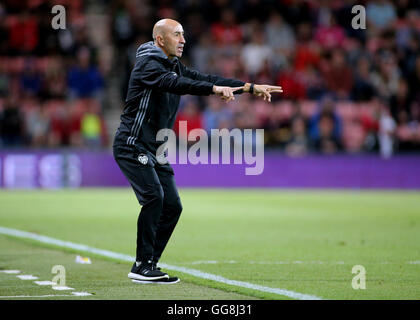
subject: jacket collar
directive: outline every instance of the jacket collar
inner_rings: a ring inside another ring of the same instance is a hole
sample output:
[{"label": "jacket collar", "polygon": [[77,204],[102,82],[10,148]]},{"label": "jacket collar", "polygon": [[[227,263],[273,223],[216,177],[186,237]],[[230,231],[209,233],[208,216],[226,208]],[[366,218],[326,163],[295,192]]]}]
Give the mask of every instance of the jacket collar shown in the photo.
[{"label": "jacket collar", "polygon": [[174,65],[178,62],[178,58],[176,56],[174,59],[170,60],[163,51],[163,50],[155,45],[153,41],[149,41],[139,46],[136,53],[136,59],[137,57],[150,56],[154,56],[164,60]]}]

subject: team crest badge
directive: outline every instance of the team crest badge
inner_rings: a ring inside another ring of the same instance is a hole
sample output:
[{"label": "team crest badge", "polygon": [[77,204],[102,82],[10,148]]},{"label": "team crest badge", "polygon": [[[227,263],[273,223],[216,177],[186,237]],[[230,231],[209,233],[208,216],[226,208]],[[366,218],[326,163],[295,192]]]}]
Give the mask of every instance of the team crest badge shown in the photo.
[{"label": "team crest badge", "polygon": [[148,159],[147,155],[143,154],[141,154],[138,156],[138,160],[141,164],[146,165],[148,163]]}]

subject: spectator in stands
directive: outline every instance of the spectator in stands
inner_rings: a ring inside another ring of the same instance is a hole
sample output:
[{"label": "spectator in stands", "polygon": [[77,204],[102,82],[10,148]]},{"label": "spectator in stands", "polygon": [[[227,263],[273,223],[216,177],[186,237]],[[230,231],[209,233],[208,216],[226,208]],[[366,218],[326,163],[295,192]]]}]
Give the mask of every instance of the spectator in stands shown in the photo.
[{"label": "spectator in stands", "polygon": [[341,142],[339,138],[334,135],[334,119],[332,115],[328,113],[321,114],[319,119],[317,128],[320,135],[312,141],[314,150],[318,151],[324,154],[333,154],[339,151],[341,147]]},{"label": "spectator in stands", "polygon": [[36,147],[42,147],[47,145],[48,132],[50,128],[50,120],[49,115],[46,108],[45,108],[39,104],[35,104],[35,105],[26,115],[26,126],[29,142],[31,146]]},{"label": "spectator in stands", "polygon": [[391,114],[393,118],[398,122],[396,123],[401,123],[401,119],[409,119],[410,107],[411,102],[409,98],[409,92],[407,82],[401,77],[398,84],[397,92],[391,96],[389,101]]},{"label": "spectator in stands", "polygon": [[396,17],[396,12],[394,7],[392,3],[388,0],[372,0],[367,3],[366,9],[366,13],[368,25],[367,29],[371,28],[374,30],[380,29],[384,29],[388,27],[395,21]]},{"label": "spectator in stands", "polygon": [[[376,150],[378,145],[379,111],[366,110],[378,108],[377,97],[384,99],[395,122],[395,129],[391,136],[399,150],[420,150],[418,127],[420,98],[420,9],[417,1],[399,1],[381,0],[365,1],[368,23],[367,30],[356,30],[351,27],[351,7],[359,2],[352,0],[328,1],[309,1],[279,0],[273,9],[267,1],[249,0],[244,2],[224,0],[160,2],[156,5],[141,0],[102,2],[98,6],[107,6],[113,14],[109,27],[112,42],[99,44],[114,50],[101,50],[92,38],[83,0],[67,1],[67,29],[58,31],[52,29],[48,1],[8,1],[0,3],[0,111],[6,105],[6,117],[22,124],[23,133],[16,141],[37,146],[48,145],[42,134],[48,128],[49,142],[56,146],[69,145],[83,146],[85,141],[80,131],[97,132],[97,120],[91,111],[85,118],[74,110],[50,114],[48,108],[40,108],[39,104],[60,103],[60,99],[68,97],[74,99],[68,108],[74,109],[80,98],[90,97],[101,99],[104,89],[105,69],[94,64],[95,50],[105,55],[109,52],[114,53],[114,63],[120,71],[125,62],[121,58],[127,50],[133,57],[138,46],[150,32],[150,20],[155,15],[178,13],[190,27],[192,34],[186,36],[191,55],[187,63],[205,72],[210,70],[226,77],[246,79],[257,82],[275,82],[285,88],[283,96],[273,97],[287,103],[302,99],[317,100],[328,92],[339,98],[362,104],[363,113],[359,114],[357,105],[349,106],[349,112],[355,117],[342,119],[341,141],[335,130],[341,127],[335,111],[326,116],[308,110],[305,116],[311,117],[306,130],[311,142],[319,139],[320,131],[326,132],[333,126],[333,137],[347,149],[350,144],[355,151],[363,131],[372,142],[364,143],[365,150]],[[240,125],[265,127],[268,142],[283,149],[293,131],[302,129],[302,121],[298,117],[286,118],[284,110],[272,109],[252,101],[242,101],[243,96],[223,109],[210,97],[202,114],[202,126],[207,129]],[[6,102],[13,95],[33,97],[36,106],[31,109],[21,100],[17,111]],[[384,126],[393,127],[383,111]],[[6,123],[6,131],[13,131],[17,127]],[[69,66],[71,57],[76,57],[75,65]],[[125,59],[130,70],[133,59]],[[124,72],[117,72],[123,78]]]},{"label": "spectator in stands", "polygon": [[115,2],[111,5],[116,5],[116,7],[112,8],[112,12],[114,12],[113,16],[112,27],[112,34],[114,39],[114,43],[119,47],[124,47],[129,45],[134,38],[132,21],[131,20],[130,13],[126,7],[124,6],[124,2]]},{"label": "spectator in stands", "polygon": [[396,58],[391,52],[387,51],[379,55],[379,64],[378,68],[372,74],[371,81],[378,95],[383,99],[387,100],[393,95],[397,92],[400,75],[397,63]]},{"label": "spectator in stands", "polygon": [[[279,73],[277,78],[276,85],[282,87],[284,91],[282,97],[286,99],[301,99],[306,97],[306,91],[304,85],[298,77],[298,73],[290,66],[286,65]],[[309,66],[306,68],[310,68]]]},{"label": "spectator in stands", "polygon": [[409,125],[413,133],[413,149],[418,150],[419,150],[420,146],[420,103],[416,101],[411,104],[410,112],[411,118]]},{"label": "spectator in stands", "polygon": [[328,16],[328,20],[322,24],[317,27],[315,34],[315,39],[319,44],[322,48],[327,50],[339,47],[343,47],[346,37],[344,29],[339,25],[337,23],[334,15],[330,14]]},{"label": "spectator in stands", "polygon": [[7,147],[18,147],[23,145],[25,141],[25,135],[24,118],[19,107],[19,102],[16,97],[10,97],[5,101],[3,110],[0,113],[0,145]]},{"label": "spectator in stands", "polygon": [[199,70],[203,70],[203,72],[209,72],[210,70],[209,66],[211,59],[214,54],[211,38],[208,34],[204,34],[200,36],[200,37],[196,46],[193,47],[192,52],[192,62],[195,67]]},{"label": "spectator in stands", "polygon": [[314,100],[319,100],[322,96],[326,94],[326,90],[324,80],[320,74],[319,70],[309,64],[304,70],[302,70],[296,74],[296,79],[298,79],[300,85],[304,87],[306,93],[305,96],[307,99]]},{"label": "spectator in stands", "polygon": [[50,128],[48,138],[48,142],[49,146],[53,147],[64,146],[74,146],[79,147],[83,146],[83,142],[80,131],[81,119],[82,114],[78,108],[74,108],[70,105],[64,105],[57,108],[51,116],[50,121]]},{"label": "spectator in stands", "polygon": [[309,124],[309,137],[311,141],[311,144],[314,150],[324,153],[334,153],[341,149],[342,124],[342,120],[335,111],[335,103],[331,96],[325,96],[320,103],[320,110],[311,117]]},{"label": "spectator in stands", "polygon": [[357,62],[355,74],[355,79],[351,94],[351,98],[355,101],[367,101],[371,100],[375,93],[375,89],[371,82],[371,76],[370,63],[369,59],[365,56],[361,56]]},{"label": "spectator in stands", "polygon": [[239,45],[243,38],[242,31],[240,27],[236,22],[236,16],[233,10],[225,8],[221,13],[221,18],[219,22],[215,22],[211,27],[211,33],[215,41],[216,45],[221,46],[232,46]]},{"label": "spectator in stands", "polygon": [[365,138],[363,144],[363,151],[378,151],[378,137],[380,112],[381,105],[375,101],[374,97],[369,101],[368,110],[370,112],[361,112],[360,116],[360,120],[362,127],[362,129],[365,134]]},{"label": "spectator in stands", "polygon": [[286,20],[289,24],[294,24],[298,25],[302,23],[311,23],[314,19],[314,11],[312,6],[311,1],[306,1],[286,0],[282,0],[277,2],[278,3],[280,12],[283,12],[284,16]]},{"label": "spectator in stands", "polygon": [[0,97],[6,97],[9,93],[9,88],[10,82],[11,80],[9,75],[6,71],[6,67],[1,63],[0,64]]},{"label": "spectator in stands", "polygon": [[312,66],[317,67],[320,60],[320,50],[319,46],[312,38],[312,28],[311,24],[307,23],[302,23],[297,26],[297,39],[296,50],[294,58],[294,68],[298,71],[306,69],[308,65]]},{"label": "spectator in stands", "polygon": [[420,103],[416,101],[412,103],[410,107],[410,112],[412,123],[416,123],[418,126],[420,123]]},{"label": "spectator in stands", "polygon": [[241,56],[242,62],[248,74],[249,74],[253,77],[260,72],[263,68],[266,62],[270,62],[273,56],[273,51],[270,46],[267,45],[262,30],[254,30],[251,36],[250,42],[243,47],[241,52]]},{"label": "spectator in stands", "polygon": [[398,47],[399,55],[399,62],[403,75],[407,77],[415,68],[416,59],[420,51],[420,41],[417,25],[420,20],[420,12],[413,10],[407,13],[407,19],[401,20],[402,25],[398,26],[395,35],[395,41]]},{"label": "spectator in stands", "polygon": [[94,97],[98,98],[101,96],[102,90],[104,86],[104,80],[102,76],[96,67],[91,61],[90,53],[87,48],[83,47],[77,53],[77,64],[70,68],[68,75],[69,98],[81,98]]},{"label": "spectator in stands", "polygon": [[[290,141],[291,137],[291,132],[292,122],[293,116],[292,105],[285,105],[279,102],[272,106],[273,107],[268,106],[267,111],[264,111],[264,113],[268,113],[267,117],[260,119],[259,118],[260,122],[257,127],[262,127],[266,130],[265,135],[266,142],[270,147],[279,148],[284,148],[286,144]],[[259,109],[266,104],[258,104],[258,109]],[[253,117],[257,118],[256,116]]]},{"label": "spectator in stands", "polygon": [[45,71],[44,76],[42,94],[46,99],[64,98],[67,89],[66,74],[64,64],[61,59],[57,58],[58,59],[50,59],[47,67]]},{"label": "spectator in stands", "polygon": [[251,115],[250,115],[245,112],[241,111],[242,112],[235,113],[234,116],[234,126],[235,128],[244,129],[249,129],[254,127],[254,122]]},{"label": "spectator in stands", "polygon": [[350,95],[353,85],[353,76],[352,71],[348,65],[346,61],[346,57],[344,51],[341,49],[334,49],[332,52],[331,57],[326,59],[322,65],[321,71],[325,80],[326,86],[330,93],[334,94],[337,98],[342,99],[348,99]]},{"label": "spectator in stands", "polygon": [[[198,43],[203,34],[208,34],[206,27],[207,27],[203,17],[203,13],[198,11],[192,11],[185,17],[186,23],[186,30],[190,30],[188,34],[188,42],[185,44],[187,47],[186,51],[189,53]],[[189,58],[189,55],[185,56]]]},{"label": "spectator in stands", "polygon": [[94,100],[88,100],[87,110],[82,114],[80,122],[80,131],[83,141],[83,146],[90,148],[99,148],[105,145],[103,140],[105,131],[105,126],[102,118],[100,114],[100,105]]},{"label": "spectator in stands", "polygon": [[[274,67],[271,60],[267,59],[263,61],[262,67],[261,67],[256,75],[252,77],[256,83],[270,83],[275,82],[276,77],[276,73],[274,71]],[[277,96],[275,98],[274,96],[272,101],[275,101],[281,99],[281,97]],[[251,78],[251,75],[249,73],[249,77]]]},{"label": "spectator in stands", "polygon": [[410,107],[410,113],[400,112],[395,133],[398,143],[398,149],[402,151],[411,151],[419,148],[420,144],[420,126],[419,121],[420,107],[418,102],[413,102]]},{"label": "spectator in stands", "polygon": [[419,91],[420,85],[420,54],[419,54],[416,59],[414,68],[409,75],[408,79],[410,94],[411,100],[415,101],[420,102],[420,89]]},{"label": "spectator in stands", "polygon": [[0,55],[6,54],[8,46],[8,32],[6,22],[6,14],[2,3],[0,3]]},{"label": "spectator in stands", "polygon": [[209,135],[211,133],[211,129],[217,129],[222,127],[231,128],[233,119],[233,114],[230,109],[225,107],[220,101],[220,99],[216,96],[210,96],[206,99],[207,103],[206,108],[203,114],[203,122],[204,128]]},{"label": "spectator in stands", "polygon": [[20,81],[21,91],[23,95],[28,96],[35,96],[39,95],[42,87],[42,78],[40,73],[36,70],[35,61],[32,59],[27,59],[25,62],[25,66],[22,73],[20,77]]},{"label": "spectator in stands", "polygon": [[10,54],[24,54],[33,52],[36,48],[38,44],[39,39],[38,26],[38,22],[36,17],[27,11],[23,11],[20,15],[16,15],[10,19],[8,27],[9,41],[8,45]]},{"label": "spectator in stands", "polygon": [[291,137],[287,143],[285,149],[286,153],[290,156],[297,157],[306,155],[309,150],[309,140],[307,134],[306,124],[305,119],[301,116],[297,116],[292,119],[291,130]]},{"label": "spectator in stands", "polygon": [[[396,126],[396,122],[392,117],[390,113],[389,108],[385,103],[382,103],[380,107],[380,111],[379,128],[378,137],[380,149],[380,153],[382,157],[387,158],[391,157],[394,151],[394,141]],[[375,103],[380,103],[377,98]]]},{"label": "spectator in stands", "polygon": [[[186,102],[183,108],[179,112],[176,118],[174,128],[175,133],[182,139],[187,140],[188,138],[188,134],[194,129],[199,129],[203,128],[203,123],[202,114],[200,113],[198,105],[196,99],[190,97]],[[187,136],[183,135],[184,133],[179,130],[179,121],[187,121],[187,133],[186,131]]]},{"label": "spectator in stands", "polygon": [[267,44],[271,47],[274,52],[272,59],[274,64],[277,68],[285,64],[289,60],[290,60],[295,50],[295,44],[296,42],[295,35],[292,28],[285,22],[283,18],[279,13],[275,11],[271,13],[268,21],[265,25],[265,33],[267,41]]}]

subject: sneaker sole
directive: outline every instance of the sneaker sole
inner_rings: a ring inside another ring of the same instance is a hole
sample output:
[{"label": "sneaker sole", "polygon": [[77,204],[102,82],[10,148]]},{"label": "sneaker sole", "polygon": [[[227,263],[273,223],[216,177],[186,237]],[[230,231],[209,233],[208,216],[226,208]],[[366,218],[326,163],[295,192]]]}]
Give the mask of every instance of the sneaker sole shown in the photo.
[{"label": "sneaker sole", "polygon": [[166,274],[162,276],[152,277],[147,277],[134,273],[130,272],[128,275],[128,278],[135,280],[152,281],[154,280],[169,279],[169,275]]},{"label": "sneaker sole", "polygon": [[147,281],[143,280],[137,280],[133,279],[132,281],[133,283],[142,284],[173,284],[181,282],[179,278],[169,278],[167,279],[151,280]]}]

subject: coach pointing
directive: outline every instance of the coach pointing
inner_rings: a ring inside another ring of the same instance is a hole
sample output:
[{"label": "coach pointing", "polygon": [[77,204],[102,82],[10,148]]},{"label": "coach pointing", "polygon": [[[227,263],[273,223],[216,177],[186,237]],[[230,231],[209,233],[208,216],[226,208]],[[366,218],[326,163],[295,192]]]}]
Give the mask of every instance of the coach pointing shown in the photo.
[{"label": "coach pointing", "polygon": [[181,95],[187,94],[196,95],[205,95],[216,94],[227,102],[234,99],[234,93],[248,92],[271,102],[271,93],[282,92],[281,87],[246,83],[233,79],[228,79],[213,75],[204,74],[186,67],[179,60],[183,52],[185,42],[183,26],[174,20],[164,19],[157,22],[153,29],[153,41],[142,44],[137,51],[135,64],[130,77],[128,90],[120,125],[116,133],[113,146],[114,157],[123,173],[130,183],[139,202],[142,206],[137,223],[137,236],[136,259],[128,276],[136,282],[143,283],[157,282],[176,283],[180,279],[169,276],[157,267],[157,263],[177,223],[182,210],[182,206],[174,179],[174,173],[170,164],[160,164],[156,159],[156,151],[163,142],[155,140],[157,133],[160,129],[173,127]]}]

